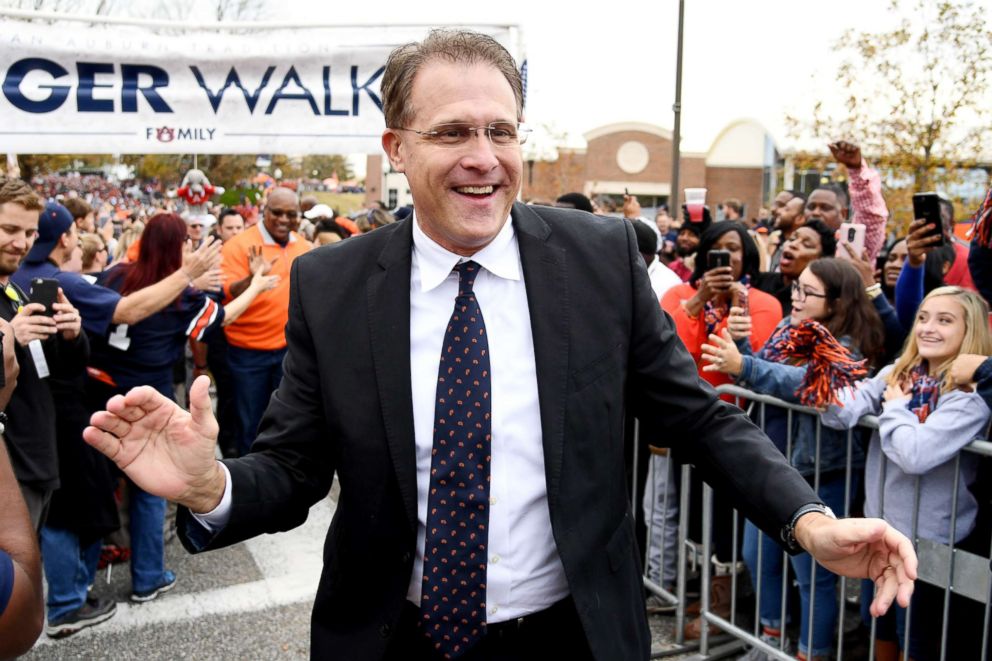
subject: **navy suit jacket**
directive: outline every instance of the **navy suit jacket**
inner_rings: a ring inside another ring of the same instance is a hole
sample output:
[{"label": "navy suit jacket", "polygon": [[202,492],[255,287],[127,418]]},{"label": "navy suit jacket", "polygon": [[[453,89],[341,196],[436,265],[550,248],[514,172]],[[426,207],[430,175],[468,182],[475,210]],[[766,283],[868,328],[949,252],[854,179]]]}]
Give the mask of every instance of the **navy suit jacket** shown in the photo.
[{"label": "navy suit jacket", "polygon": [[[730,490],[743,513],[776,538],[797,507],[819,499],[743,412],[723,402],[697,374],[696,367],[654,296],[629,223],[576,211],[516,204],[512,211],[532,320],[549,505],[555,540],[589,647],[597,659],[648,659],[650,640],[624,467],[624,416],[627,408],[668,432],[662,442],[680,451],[713,485]],[[271,401],[250,455],[226,462],[232,476],[233,505],[229,524],[212,539],[190,540],[188,513],[181,512],[184,541],[191,550],[224,546],[258,534],[290,529],[304,521],[311,505],[327,495],[335,472],[340,480],[340,496],[324,549],[324,567],[313,608],[311,652],[314,657],[364,660],[383,657],[403,608],[415,556],[417,521],[415,450],[409,354],[411,226],[407,220],[299,257],[293,264],[284,379]]]}]

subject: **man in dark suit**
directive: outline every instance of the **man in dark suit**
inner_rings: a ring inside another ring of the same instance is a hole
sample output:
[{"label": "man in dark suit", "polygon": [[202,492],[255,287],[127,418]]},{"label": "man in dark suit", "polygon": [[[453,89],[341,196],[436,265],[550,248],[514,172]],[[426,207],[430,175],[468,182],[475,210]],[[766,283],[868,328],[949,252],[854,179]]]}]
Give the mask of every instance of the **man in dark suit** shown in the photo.
[{"label": "man in dark suit", "polygon": [[771,534],[797,542],[834,571],[878,579],[877,611],[910,596],[916,561],[909,541],[880,521],[834,520],[802,479],[740,411],[724,403],[698,378],[692,362],[656,301],[629,225],[577,211],[514,205],[521,184],[522,96],[519,76],[510,55],[488,36],[440,31],[392,53],[382,83],[386,125],[382,143],[394,168],[407,174],[415,204],[413,218],[301,257],[293,266],[284,380],[274,394],[249,456],[217,463],[212,452],[217,429],[202,378],[191,390],[191,414],[144,388],[110,401],[85,438],[113,458],[140,486],[184,504],[179,523],[187,548],[196,551],[295,527],[328,491],[335,471],[342,487],[313,611],[312,656],[319,658],[648,658],[650,643],[624,474],[623,416],[626,407],[665,423],[674,445],[713,483],[730,489],[746,515]]}]

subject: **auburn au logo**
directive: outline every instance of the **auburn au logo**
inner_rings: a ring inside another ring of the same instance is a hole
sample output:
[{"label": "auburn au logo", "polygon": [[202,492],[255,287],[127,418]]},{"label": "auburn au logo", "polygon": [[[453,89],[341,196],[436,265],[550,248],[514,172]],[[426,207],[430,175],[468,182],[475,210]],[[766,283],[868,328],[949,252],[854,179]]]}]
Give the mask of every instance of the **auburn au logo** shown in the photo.
[{"label": "auburn au logo", "polygon": [[162,127],[156,129],[156,138],[161,142],[172,142],[175,138],[175,129],[168,127]]}]

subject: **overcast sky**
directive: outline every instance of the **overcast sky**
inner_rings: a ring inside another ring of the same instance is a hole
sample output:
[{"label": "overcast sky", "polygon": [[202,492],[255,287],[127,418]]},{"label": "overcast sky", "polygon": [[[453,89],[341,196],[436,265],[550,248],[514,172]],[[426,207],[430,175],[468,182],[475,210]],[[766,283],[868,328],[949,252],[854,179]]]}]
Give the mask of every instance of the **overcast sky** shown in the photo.
[{"label": "overcast sky", "polygon": [[[678,3],[674,0],[645,1],[625,0],[567,5],[526,0],[504,0],[494,3],[472,3],[461,0],[433,0],[429,3],[413,3],[408,0],[379,0],[374,3],[291,3],[285,18],[308,17],[319,20],[329,11],[328,21],[369,22],[368,7],[375,7],[376,18],[386,23],[431,22],[445,23],[502,22],[522,26],[529,65],[528,121],[532,124],[549,123],[575,138],[600,125],[624,121],[645,121],[672,128]],[[815,98],[829,94],[837,59],[831,50],[842,33],[850,27],[878,30],[897,26],[898,18],[887,11],[888,0],[834,0],[826,4],[780,0],[686,0],[682,127],[683,150],[706,152],[721,129],[736,118],[756,118],[775,136],[781,147],[790,145],[783,121],[786,112],[808,112]]]}]

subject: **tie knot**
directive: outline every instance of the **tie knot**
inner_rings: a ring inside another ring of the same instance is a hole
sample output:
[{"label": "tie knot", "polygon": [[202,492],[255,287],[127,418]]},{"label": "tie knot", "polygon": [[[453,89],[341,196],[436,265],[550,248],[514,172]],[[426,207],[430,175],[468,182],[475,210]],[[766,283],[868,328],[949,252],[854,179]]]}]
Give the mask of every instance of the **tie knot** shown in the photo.
[{"label": "tie knot", "polygon": [[481,266],[477,263],[473,261],[466,261],[456,265],[453,270],[459,273],[459,295],[473,293],[473,288],[474,282],[478,274],[481,270]]}]

